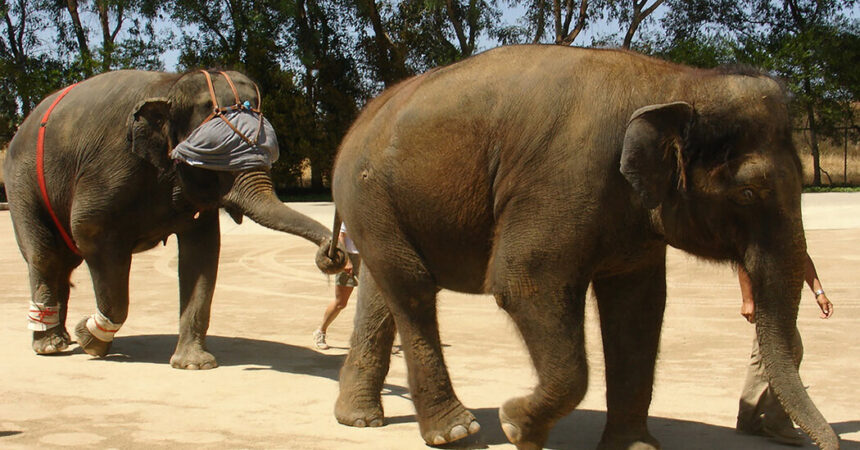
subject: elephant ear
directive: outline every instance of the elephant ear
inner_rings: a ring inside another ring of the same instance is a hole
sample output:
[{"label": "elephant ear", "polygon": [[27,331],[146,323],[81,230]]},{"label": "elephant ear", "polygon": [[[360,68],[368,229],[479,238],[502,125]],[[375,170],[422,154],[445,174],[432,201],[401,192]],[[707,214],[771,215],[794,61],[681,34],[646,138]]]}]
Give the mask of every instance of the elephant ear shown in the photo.
[{"label": "elephant ear", "polygon": [[621,159],[620,171],[640,197],[645,207],[652,209],[657,207],[665,198],[670,188],[672,177],[678,163],[682,160],[680,152],[683,147],[683,140],[694,113],[693,107],[684,101],[641,107],[633,113],[626,128]]},{"label": "elephant ear", "polygon": [[166,169],[169,165],[168,152],[170,148],[168,122],[170,107],[169,99],[163,97],[145,99],[139,103],[128,117],[128,139],[131,145],[131,152],[161,169]]}]

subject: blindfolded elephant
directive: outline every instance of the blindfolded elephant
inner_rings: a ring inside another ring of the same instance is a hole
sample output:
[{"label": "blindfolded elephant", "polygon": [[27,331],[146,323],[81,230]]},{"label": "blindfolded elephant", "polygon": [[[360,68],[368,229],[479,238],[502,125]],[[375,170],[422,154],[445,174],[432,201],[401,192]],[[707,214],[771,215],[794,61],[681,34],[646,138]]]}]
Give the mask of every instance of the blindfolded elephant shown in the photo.
[{"label": "blindfolded elephant", "polygon": [[653,448],[659,445],[646,426],[666,294],[665,263],[667,244],[710,260],[738,265],[750,273],[757,305],[757,333],[771,386],[794,421],[823,448],[838,448],[838,438],[805,392],[792,357],[791,344],[803,279],[805,242],[800,210],[801,166],[793,145],[785,91],[772,78],[749,71],[702,70],[676,65],[624,51],[575,49],[552,46],[503,47],[415,77],[387,90],[368,104],[341,144],[333,179],[335,203],[364,260],[356,323],[349,354],[341,372],[336,417],[343,424],[375,427],[383,424],[380,390],[389,365],[389,347],[397,328],[405,352],[409,384],[422,436],[428,444],[444,444],[478,431],[479,425],[455,395],[442,356],[435,311],[437,289],[491,294],[518,326],[538,375],[538,384],[531,394],[506,401],[499,412],[506,437],[520,448],[541,448],[553,424],[576,407],[586,393],[587,377],[583,324],[586,289],[592,283],[599,309],[606,366],[607,421],[601,444],[603,448]]},{"label": "blindfolded elephant", "polygon": [[176,233],[179,251],[180,328],[178,343],[170,364],[176,368],[201,369],[217,367],[216,359],[206,351],[205,344],[220,247],[218,208],[224,206],[238,223],[244,214],[266,227],[298,235],[322,247],[316,262],[324,272],[334,272],[346,260],[338,253],[334,261],[325,255],[330,232],[322,225],[282,204],[274,193],[268,168],[277,156],[277,141],[270,124],[262,116],[259,92],[255,84],[241,73],[200,71],[183,74],[137,71],[117,71],[96,76],[46,98],[25,120],[11,142],[5,167],[6,188],[17,241],[29,268],[32,297],[29,316],[35,352],[42,354],[59,352],[71,343],[65,326],[71,271],[85,260],[92,275],[98,310],[75,327],[78,342],[89,355],[104,356],[128,311],[128,276],[133,253],[147,250]]}]

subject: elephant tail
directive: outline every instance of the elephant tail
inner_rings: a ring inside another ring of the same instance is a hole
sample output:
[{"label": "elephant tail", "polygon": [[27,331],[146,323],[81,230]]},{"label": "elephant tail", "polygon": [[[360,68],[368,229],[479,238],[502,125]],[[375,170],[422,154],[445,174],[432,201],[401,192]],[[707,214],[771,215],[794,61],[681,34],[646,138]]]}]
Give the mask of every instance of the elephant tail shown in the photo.
[{"label": "elephant tail", "polygon": [[330,247],[328,253],[329,258],[334,259],[337,253],[338,239],[342,222],[342,221],[336,208],[335,210],[334,219],[332,230],[332,238],[330,243]]},{"label": "elephant tail", "polygon": [[330,242],[321,244],[316,256],[316,264],[321,271],[327,274],[335,274],[341,271],[346,264],[347,260],[346,253],[338,248],[339,235],[341,224],[341,220],[337,211],[335,211],[333,228],[332,229],[332,236]]}]

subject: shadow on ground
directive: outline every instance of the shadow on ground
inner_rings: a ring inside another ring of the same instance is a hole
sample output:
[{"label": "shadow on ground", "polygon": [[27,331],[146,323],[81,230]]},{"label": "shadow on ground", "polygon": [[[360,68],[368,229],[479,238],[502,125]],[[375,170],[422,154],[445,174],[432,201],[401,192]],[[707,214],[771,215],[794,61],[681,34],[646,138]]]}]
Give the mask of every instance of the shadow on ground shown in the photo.
[{"label": "shadow on ground", "polygon": [[[801,448],[811,449],[816,448],[809,440],[803,447],[789,447],[772,442],[763,437],[737,434],[733,428],[671,418],[650,417],[648,421],[650,431],[661,443],[664,449],[707,450],[722,450],[726,449],[745,450]],[[584,410],[577,410],[558,422],[552,431],[544,448],[552,449],[591,450],[598,446],[607,415],[604,411]],[[492,445],[500,445],[509,442],[501,429],[497,408],[472,409],[482,428],[479,433],[463,440],[441,447],[445,449],[482,449]],[[860,421],[851,421],[831,424],[838,434],[846,434],[860,431]],[[385,419],[387,424],[410,423],[416,422],[415,416],[398,416]],[[853,440],[841,440],[841,450],[860,450],[860,442]],[[416,431],[416,439],[422,439]]]},{"label": "shadow on ground", "polygon": [[[273,370],[286,373],[316,376],[337,380],[339,370],[345,358],[345,354],[325,354],[303,347],[276,342],[235,337],[207,336],[207,348],[216,356],[221,366],[250,366],[244,370]],[[649,429],[665,449],[720,450],[729,448],[738,450],[781,449],[790,448],[770,441],[763,437],[737,434],[733,428],[671,418],[649,417]],[[594,449],[599,442],[606,418],[606,412],[590,410],[576,410],[556,424],[546,444],[548,449]],[[168,364],[177,341],[176,334],[124,336],[116,338],[106,360],[133,363]],[[472,409],[482,428],[479,434],[440,448],[457,449],[480,449],[509,442],[501,429],[497,408]],[[860,432],[860,421],[832,423],[835,432],[842,435]],[[408,388],[387,384],[383,388],[382,395],[409,398]],[[414,415],[386,417],[386,425],[416,423]],[[842,450],[860,450],[860,442],[852,436],[852,440],[841,440]],[[15,431],[0,432],[0,437],[11,436],[20,433]],[[809,441],[803,448],[816,448]],[[83,353],[79,348],[74,348],[70,353]],[[416,429],[415,440],[420,443],[420,436]]]},{"label": "shadow on ground", "polygon": [[[272,370],[288,373],[316,376],[337,380],[339,371],[345,358],[344,354],[327,354],[315,351],[305,347],[289,345],[284,343],[236,337],[210,336],[206,337],[206,347],[217,358],[219,366],[225,367],[249,365],[245,370]],[[105,359],[111,361],[138,363],[163,364],[169,366],[169,360],[175,348],[178,336],[174,334],[162,334],[158,335],[141,335],[117,337],[113,342],[110,353]],[[83,351],[77,348],[74,353]]]}]

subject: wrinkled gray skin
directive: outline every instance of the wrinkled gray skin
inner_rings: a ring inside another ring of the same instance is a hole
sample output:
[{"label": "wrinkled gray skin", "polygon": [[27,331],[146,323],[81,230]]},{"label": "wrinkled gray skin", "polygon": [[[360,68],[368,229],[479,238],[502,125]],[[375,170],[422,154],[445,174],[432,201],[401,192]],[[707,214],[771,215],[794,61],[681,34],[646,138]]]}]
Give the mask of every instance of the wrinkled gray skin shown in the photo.
[{"label": "wrinkled gray skin", "polygon": [[[33,302],[62,306],[60,327],[33,333],[33,350],[40,354],[57,353],[71,344],[65,325],[71,271],[85,259],[92,275],[98,309],[114,323],[125,323],[129,302],[128,280],[132,254],[149,249],[176,233],[179,253],[180,326],[178,343],[170,363],[175,368],[204,369],[217,367],[216,359],[206,350],[205,341],[218,264],[220,244],[218,208],[224,206],[238,223],[244,214],[264,226],[300,236],[322,247],[316,261],[323,271],[332,272],[342,265],[342,254],[330,260],[323,251],[328,247],[330,231],[321,224],[285,206],[275,196],[268,170],[259,169],[236,172],[215,172],[174,162],[168,158],[169,148],[184,139],[213,109],[205,77],[199,72],[183,74],[137,71],[117,71],[96,76],[77,85],[57,104],[48,121],[45,144],[45,177],[53,209],[82,252],[82,259],[65,245],[44,207],[36,176],[35,159],[39,121],[58,94],[47,97],[26,119],[11,142],[5,166],[6,187],[18,245],[28,265]],[[110,346],[88,332],[83,320],[76,326],[77,340],[88,354],[104,357]],[[253,83],[241,73],[229,72],[243,100],[258,104]],[[220,106],[235,103],[232,91],[222,76],[212,75]]]},{"label": "wrinkled gray skin", "polygon": [[666,295],[665,264],[667,244],[710,260],[743,266],[751,275],[757,306],[756,327],[769,380],[789,415],[824,449],[838,448],[838,438],[804,391],[790,349],[802,284],[805,241],[800,209],[801,167],[793,145],[785,94],[777,82],[760,74],[692,69],[622,51],[574,49],[555,46],[502,47],[402,82],[369,103],[345,138],[337,159],[333,187],[336,205],[363,257],[356,323],[349,354],[342,369],[335,413],[341,424],[378,427],[384,422],[380,395],[395,329],[399,331],[407,363],[409,384],[422,436],[428,444],[443,444],[479,431],[475,418],[456,398],[444,363],[437,325],[436,290],[491,294],[519,328],[539,378],[532,394],[510,399],[500,408],[501,424],[509,440],[522,449],[541,448],[556,421],[573,410],[587,391],[587,363],[584,347],[583,319],[586,288],[592,284],[600,315],[606,367],[607,420],[600,448],[658,448],[646,425]]}]

